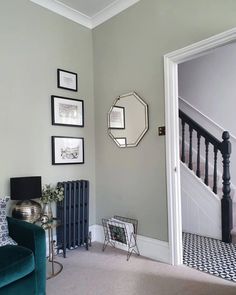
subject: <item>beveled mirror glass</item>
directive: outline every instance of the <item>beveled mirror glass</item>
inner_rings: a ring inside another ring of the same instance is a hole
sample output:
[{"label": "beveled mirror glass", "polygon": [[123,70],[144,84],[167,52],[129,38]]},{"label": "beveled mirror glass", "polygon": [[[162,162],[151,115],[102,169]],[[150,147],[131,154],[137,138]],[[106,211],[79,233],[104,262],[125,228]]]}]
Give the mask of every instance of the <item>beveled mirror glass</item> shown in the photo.
[{"label": "beveled mirror glass", "polygon": [[109,111],[108,116],[108,132],[110,136],[119,147],[136,147],[148,129],[148,106],[138,94],[133,92],[126,94],[122,95],[116,98],[112,106]]}]

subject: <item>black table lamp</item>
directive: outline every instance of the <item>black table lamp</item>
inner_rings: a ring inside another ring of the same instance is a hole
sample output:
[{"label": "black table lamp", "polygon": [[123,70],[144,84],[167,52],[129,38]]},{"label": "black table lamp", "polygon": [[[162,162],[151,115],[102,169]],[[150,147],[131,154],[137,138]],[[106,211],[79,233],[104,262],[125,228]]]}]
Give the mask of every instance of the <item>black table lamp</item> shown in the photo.
[{"label": "black table lamp", "polygon": [[34,176],[30,177],[20,177],[10,178],[10,192],[12,200],[18,200],[13,209],[12,213],[12,217],[30,222],[34,222],[40,218],[41,211],[41,207],[39,203],[31,200],[32,199],[36,199],[42,197],[42,193],[41,176]]}]

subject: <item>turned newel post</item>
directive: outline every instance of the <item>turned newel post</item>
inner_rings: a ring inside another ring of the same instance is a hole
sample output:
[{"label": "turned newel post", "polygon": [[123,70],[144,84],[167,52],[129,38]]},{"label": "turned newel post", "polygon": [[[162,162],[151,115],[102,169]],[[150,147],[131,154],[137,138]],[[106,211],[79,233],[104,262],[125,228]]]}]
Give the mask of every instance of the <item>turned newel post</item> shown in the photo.
[{"label": "turned newel post", "polygon": [[231,144],[229,140],[230,137],[228,131],[224,131],[222,136],[221,151],[223,159],[223,177],[222,175],[223,183],[223,196],[221,202],[222,224],[222,241],[225,242],[230,243],[231,241],[232,219],[232,200],[230,196],[230,160],[231,148]]}]

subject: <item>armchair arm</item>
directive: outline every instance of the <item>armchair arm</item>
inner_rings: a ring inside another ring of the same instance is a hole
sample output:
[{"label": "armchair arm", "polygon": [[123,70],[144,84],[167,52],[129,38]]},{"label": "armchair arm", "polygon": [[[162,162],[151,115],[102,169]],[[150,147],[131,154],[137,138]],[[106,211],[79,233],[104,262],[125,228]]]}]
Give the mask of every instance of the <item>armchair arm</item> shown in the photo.
[{"label": "armchair arm", "polygon": [[9,230],[9,235],[21,246],[23,246],[32,250],[34,254],[35,260],[35,269],[36,279],[38,294],[45,294],[46,278],[46,251],[45,232],[42,228],[36,225],[9,217],[7,217]]}]

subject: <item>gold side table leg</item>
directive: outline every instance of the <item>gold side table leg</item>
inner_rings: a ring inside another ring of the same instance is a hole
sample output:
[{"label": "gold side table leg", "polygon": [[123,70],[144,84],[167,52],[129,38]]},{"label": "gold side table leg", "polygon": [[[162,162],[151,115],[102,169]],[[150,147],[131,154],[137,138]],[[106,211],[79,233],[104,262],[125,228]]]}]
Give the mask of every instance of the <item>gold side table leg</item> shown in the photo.
[{"label": "gold side table leg", "polygon": [[[49,279],[50,279],[54,277],[59,274],[62,270],[63,269],[63,265],[60,263],[56,261],[55,262],[54,255],[54,250],[53,233],[53,228],[49,228],[48,230],[48,234],[49,242],[48,240],[49,251],[49,255],[48,260],[51,265],[51,274],[46,278]],[[55,264],[59,265],[59,269],[56,273],[54,265],[55,267],[54,263]]]},{"label": "gold side table leg", "polygon": [[53,236],[53,228],[51,228],[51,248],[52,254],[51,252],[52,264],[52,271],[53,277],[55,275],[54,268],[54,251]]}]

